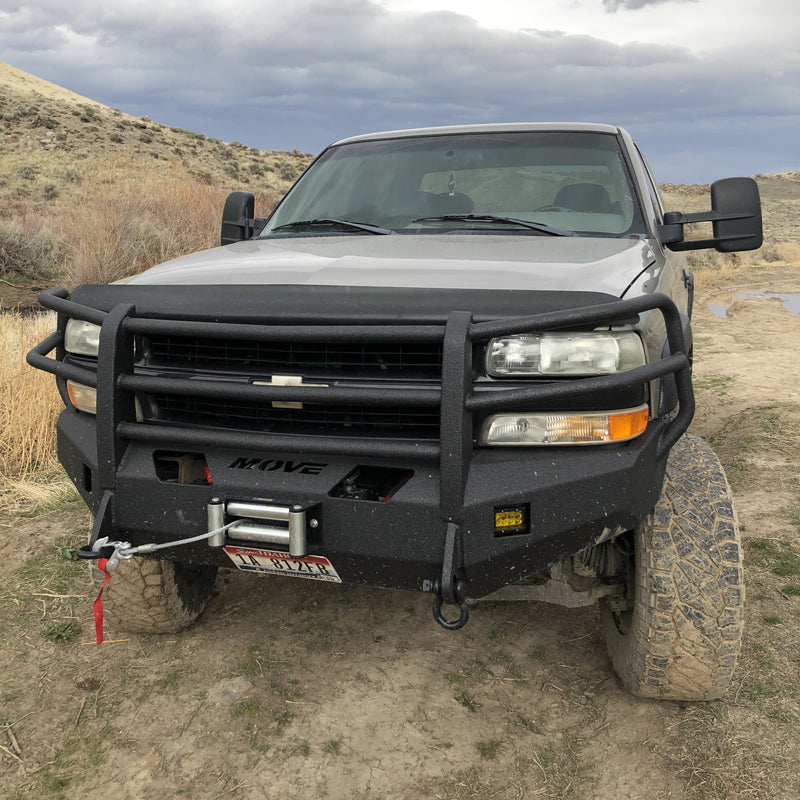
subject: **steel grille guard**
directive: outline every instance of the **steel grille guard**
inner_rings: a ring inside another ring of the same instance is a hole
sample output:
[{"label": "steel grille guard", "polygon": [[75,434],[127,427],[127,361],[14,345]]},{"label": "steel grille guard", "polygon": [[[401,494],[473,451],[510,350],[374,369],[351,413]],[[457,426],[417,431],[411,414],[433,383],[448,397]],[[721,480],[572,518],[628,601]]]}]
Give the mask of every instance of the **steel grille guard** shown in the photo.
[{"label": "steel grille guard", "polygon": [[[452,311],[445,325],[274,325],[159,319],[137,316],[134,304],[120,303],[107,312],[71,301],[66,289],[58,286],[39,295],[40,304],[58,313],[58,329],[28,353],[28,364],[57,376],[62,397],[66,398],[65,380],[69,379],[97,389],[97,486],[103,496],[93,537],[102,534],[106,515],[110,515],[118,467],[129,441],[157,443],[166,439],[178,444],[270,450],[297,450],[306,453],[438,460],[439,466],[439,514],[447,529],[442,578],[432,590],[449,603],[464,604],[458,591],[464,495],[472,457],[472,415],[521,407],[542,410],[561,400],[605,391],[632,388],[674,374],[679,409],[665,424],[655,453],[661,461],[689,426],[694,413],[694,399],[681,318],[675,304],[663,294],[474,324],[471,311]],[[443,358],[440,388],[390,388],[277,386],[250,385],[138,375],[134,371],[134,343],[136,334],[157,334],[245,340],[315,342],[384,342],[410,341],[441,345]],[[669,354],[656,362],[618,374],[568,380],[486,393],[475,392],[472,382],[472,345],[499,336],[611,324],[657,309],[665,322]],[[238,400],[354,404],[375,407],[408,407],[440,409],[440,437],[439,442],[320,436],[289,435],[196,428],[189,429],[136,421],[134,392],[161,392],[184,395],[201,393],[213,398]],[[97,371],[64,362],[64,328],[69,317],[102,325]],[[55,348],[56,358],[48,357]]]}]

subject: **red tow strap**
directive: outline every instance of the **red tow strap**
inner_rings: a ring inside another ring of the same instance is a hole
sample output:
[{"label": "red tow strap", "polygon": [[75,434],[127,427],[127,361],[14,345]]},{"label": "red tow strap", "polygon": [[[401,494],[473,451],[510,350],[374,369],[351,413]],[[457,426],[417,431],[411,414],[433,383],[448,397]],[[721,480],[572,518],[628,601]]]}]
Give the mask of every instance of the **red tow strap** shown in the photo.
[{"label": "red tow strap", "polygon": [[103,642],[103,616],[102,597],[103,591],[111,578],[111,573],[105,569],[109,560],[105,558],[100,558],[97,563],[98,568],[105,574],[105,578],[93,605],[93,610],[95,622],[96,643],[99,647]]}]

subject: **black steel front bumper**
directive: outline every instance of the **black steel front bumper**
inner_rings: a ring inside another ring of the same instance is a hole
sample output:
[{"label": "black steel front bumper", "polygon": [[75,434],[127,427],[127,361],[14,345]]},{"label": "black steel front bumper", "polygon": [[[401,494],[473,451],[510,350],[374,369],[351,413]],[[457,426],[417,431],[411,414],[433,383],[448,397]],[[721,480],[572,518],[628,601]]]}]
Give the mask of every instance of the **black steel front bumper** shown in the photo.
[{"label": "black steel front bumper", "polygon": [[[680,316],[670,299],[662,295],[474,324],[469,313],[451,312],[445,325],[367,325],[285,326],[137,317],[134,306],[119,303],[108,312],[72,302],[63,288],[44,293],[41,303],[59,312],[59,329],[28,354],[30,364],[57,375],[62,392],[67,378],[97,388],[97,418],[66,408],[58,422],[59,458],[97,518],[93,534],[138,543],[188,538],[207,531],[207,504],[214,498],[242,500],[258,498],[312,509],[316,526],[308,531],[309,551],[329,558],[344,581],[412,589],[436,589],[449,602],[486,595],[600,539],[637,525],[654,506],[661,487],[667,452],[690,424],[694,405]],[[232,338],[387,341],[411,338],[442,343],[442,379],[440,388],[324,388],[246,385],[135,374],[134,336],[155,331]],[[417,406],[440,409],[440,440],[423,442],[363,438],[296,436],[179,427],[136,421],[135,393],[160,390],[275,401]],[[655,309],[663,316],[670,354],[655,363],[617,375],[571,380],[490,392],[475,392],[472,377],[473,344],[501,335],[609,324]],[[476,448],[473,443],[472,414],[507,409],[554,409],[565,399],[639,386],[673,374],[680,407],[667,418],[654,419],[643,435],[623,444],[579,447]],[[332,489],[357,466],[401,468],[413,474],[385,503],[332,496]],[[69,316],[102,324],[97,372],[63,361],[63,328]],[[156,451],[198,451],[206,459],[213,484],[183,485],[160,480],[153,461]],[[498,507],[527,507],[531,523],[526,533],[496,535],[493,518]],[[203,543],[162,553],[189,562],[231,565],[223,551]],[[267,459],[272,463],[310,461],[319,466],[305,472],[240,468]]]}]

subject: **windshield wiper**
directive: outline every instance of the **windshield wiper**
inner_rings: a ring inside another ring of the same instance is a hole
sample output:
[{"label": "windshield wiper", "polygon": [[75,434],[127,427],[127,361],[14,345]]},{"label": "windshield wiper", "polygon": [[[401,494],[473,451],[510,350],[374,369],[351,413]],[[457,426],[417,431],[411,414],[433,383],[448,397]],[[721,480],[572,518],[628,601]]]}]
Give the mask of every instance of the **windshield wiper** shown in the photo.
[{"label": "windshield wiper", "polygon": [[515,224],[544,234],[556,236],[573,236],[576,234],[572,231],[567,231],[551,227],[543,224],[515,218],[496,215],[484,215],[462,214],[460,215],[443,215],[439,216],[423,217],[412,220],[412,222],[439,221],[465,221],[488,222],[497,222],[507,224]]},{"label": "windshield wiper", "polygon": [[328,218],[303,220],[283,224],[272,229],[272,232],[296,228],[338,225],[374,234],[381,235],[394,234],[393,230],[366,223]]}]

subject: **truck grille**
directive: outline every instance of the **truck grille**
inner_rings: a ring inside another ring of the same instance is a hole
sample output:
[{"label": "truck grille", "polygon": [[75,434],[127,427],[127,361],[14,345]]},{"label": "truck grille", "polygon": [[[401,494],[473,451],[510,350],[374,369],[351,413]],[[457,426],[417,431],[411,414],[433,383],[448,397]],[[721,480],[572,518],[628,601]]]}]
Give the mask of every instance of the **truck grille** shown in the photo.
[{"label": "truck grille", "polygon": [[248,341],[152,335],[144,338],[145,359],[150,366],[184,368],[202,371],[231,371],[251,375],[293,374],[314,377],[368,379],[439,380],[441,372],[442,349],[440,344],[412,343],[369,344],[343,343],[330,344],[316,343]]},{"label": "truck grille", "polygon": [[222,428],[266,433],[399,438],[407,439],[434,440],[439,436],[439,410],[337,406],[305,403],[302,409],[274,408],[269,404],[164,395],[153,395],[151,399],[153,415],[158,421],[210,428]]},{"label": "truck grille", "polygon": [[[211,377],[216,381],[226,374],[238,384],[254,379],[267,380],[274,375],[300,375],[306,384],[319,380],[345,386],[351,381],[391,386],[439,383],[441,379],[442,343],[391,342],[387,343],[269,341],[149,334],[142,337],[142,365],[150,369],[169,370],[174,376]],[[439,437],[439,408],[428,409],[366,405],[329,405],[306,403],[301,409],[274,407],[271,403],[170,394],[166,392],[146,396],[145,415],[149,420],[169,424],[282,434],[435,440]]]}]

